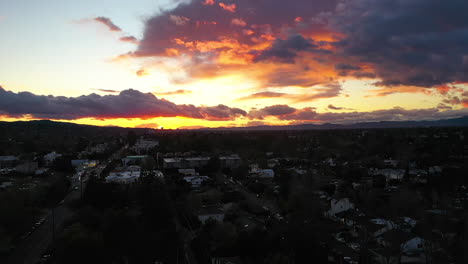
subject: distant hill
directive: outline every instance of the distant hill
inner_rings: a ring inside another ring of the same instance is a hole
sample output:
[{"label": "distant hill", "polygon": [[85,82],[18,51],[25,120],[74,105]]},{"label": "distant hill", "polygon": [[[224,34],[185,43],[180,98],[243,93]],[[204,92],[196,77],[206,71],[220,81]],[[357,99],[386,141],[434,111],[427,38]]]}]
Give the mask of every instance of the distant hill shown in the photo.
[{"label": "distant hill", "polygon": [[63,122],[58,122],[47,120],[35,120],[33,121],[0,122],[0,139],[10,139],[8,138],[21,139],[48,138],[53,141],[57,137],[67,137],[71,138],[82,137],[115,136],[122,135],[126,135],[131,130],[138,134],[143,134],[152,129],[138,128],[106,127],[85,125]]},{"label": "distant hill", "polygon": [[230,128],[226,127],[214,128],[202,128],[197,130],[227,130],[231,131],[262,130],[320,130],[343,129],[371,129],[394,128],[406,128],[429,127],[468,127],[468,116],[458,118],[428,121],[390,121],[368,122],[364,122],[349,124],[332,124],[328,123],[322,124],[305,124],[297,125],[275,126],[270,126],[266,125],[262,126],[242,127],[236,127]]},{"label": "distant hill", "polygon": [[[50,121],[51,120],[36,120],[34,121],[0,122],[0,139],[6,139],[11,138],[22,139],[41,138],[48,137],[52,139],[55,137],[90,137],[126,135],[131,129],[138,135],[150,132],[153,129],[145,128],[103,127],[99,126],[83,125],[71,123]],[[275,126],[228,127],[191,129],[197,131],[264,131],[287,130],[322,130],[345,129],[370,129],[393,128],[439,127],[468,127],[468,116],[458,118],[429,121],[392,121],[364,122],[349,124],[305,124],[297,125]]]}]

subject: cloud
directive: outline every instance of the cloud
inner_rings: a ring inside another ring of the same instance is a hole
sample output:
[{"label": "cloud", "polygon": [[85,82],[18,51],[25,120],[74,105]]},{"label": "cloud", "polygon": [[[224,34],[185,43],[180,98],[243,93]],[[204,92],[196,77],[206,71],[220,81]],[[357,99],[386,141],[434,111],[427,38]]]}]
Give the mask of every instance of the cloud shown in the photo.
[{"label": "cloud", "polygon": [[[323,24],[312,23],[311,19],[322,12],[334,10],[337,0],[321,0],[317,1],[299,0],[292,5],[282,0],[260,1],[241,0],[231,1],[216,1],[192,0],[145,20],[144,34],[136,50],[122,56],[128,58],[141,58],[142,63],[148,56],[157,60],[174,59],[180,64],[179,71],[183,73],[186,83],[197,79],[212,78],[232,73],[248,76],[259,81],[263,87],[273,87],[286,85],[307,87],[330,80],[330,75],[334,78],[333,67],[336,62],[325,62],[331,54],[333,37]],[[235,12],[225,11],[220,6],[221,2],[226,6],[235,6]],[[285,78],[275,76],[277,72],[281,73]],[[309,53],[307,60],[304,53]],[[327,68],[325,74],[322,68]]]},{"label": "cloud", "polygon": [[327,83],[329,84],[322,85],[318,87],[313,89],[316,93],[308,94],[304,95],[297,98],[295,102],[299,102],[312,101],[325,98],[331,98],[339,96],[342,90],[342,87],[340,83]]},{"label": "cloud", "polygon": [[332,106],[334,105],[330,104],[328,105],[328,109],[337,110],[342,110],[347,108]]},{"label": "cloud", "polygon": [[144,123],[137,125],[134,127],[139,128],[144,128],[159,129],[161,126],[155,123]]},{"label": "cloud", "polygon": [[351,70],[360,70],[361,68],[362,67],[346,63],[337,63],[339,64],[335,64],[335,69],[340,70],[348,71]]},{"label": "cloud", "polygon": [[236,6],[237,8],[236,4],[231,4],[219,3],[219,6],[223,9],[229,12],[234,13],[236,12]]},{"label": "cloud", "polygon": [[271,125],[267,123],[262,121],[249,121],[245,126],[247,127],[262,126]]},{"label": "cloud", "polygon": [[301,121],[307,121],[321,123],[352,123],[359,122],[382,121],[395,121],[418,120],[431,120],[449,118],[454,118],[468,115],[468,109],[440,111],[443,109],[434,108],[424,109],[405,109],[396,107],[392,109],[379,110],[364,112],[356,112],[335,113],[329,112],[323,113],[319,113],[310,108],[298,109],[293,113],[288,115],[278,116],[278,119],[282,120]]},{"label": "cloud", "polygon": [[371,64],[376,76],[383,80],[376,84],[385,86],[404,85],[430,87],[460,81],[468,81],[468,60],[464,59],[468,51],[468,20],[465,12],[468,8],[468,2],[456,0],[450,1],[428,0],[401,1],[387,0],[350,0],[339,4],[338,11],[333,14],[330,19],[330,28],[346,36],[335,46],[342,57],[356,59],[362,62]]},{"label": "cloud", "polygon": [[139,69],[137,72],[136,70],[136,75],[139,77],[141,77],[149,75],[149,74],[151,74],[144,69],[143,68]]},{"label": "cloud", "polygon": [[93,89],[93,90],[109,93],[118,93],[120,92],[116,90],[106,89]]},{"label": "cloud", "polygon": [[77,97],[50,96],[37,95],[27,92],[22,92],[16,93],[7,91],[0,87],[0,112],[11,117],[17,117],[30,116],[35,118],[60,119],[70,120],[84,118],[134,118],[147,119],[157,117],[185,117],[210,120],[233,120],[238,117],[247,115],[246,112],[238,108],[231,108],[224,105],[220,105],[211,107],[207,106],[197,107],[193,105],[178,105],[163,99],[159,99],[151,93],[143,93],[139,91],[131,89],[122,91],[117,95],[109,95],[101,96],[94,93]]},{"label": "cloud", "polygon": [[205,0],[203,3],[203,5],[214,5],[215,4],[214,0]]},{"label": "cloud", "polygon": [[120,38],[120,41],[125,42],[134,43],[132,44],[137,44],[139,43],[138,39],[137,39],[133,36],[124,36]]},{"label": "cloud", "polygon": [[[314,16],[324,10],[333,10],[335,1],[323,0],[317,1],[299,0],[293,5],[282,0],[261,1],[239,0],[231,4],[220,2],[215,5],[215,1],[194,0],[189,3],[181,4],[174,9],[155,16],[146,21],[144,35],[138,48],[133,54],[137,56],[166,56],[166,49],[177,49],[182,53],[194,55],[194,51],[178,45],[174,40],[179,39],[194,45],[209,42],[213,42],[228,38],[235,39],[241,44],[252,46],[264,42],[268,42],[279,37],[288,26],[295,26],[295,18],[299,16],[304,17]],[[246,27],[234,27],[232,23],[243,26],[245,21]],[[204,21],[214,21],[217,23],[201,23]],[[253,34],[243,34],[248,30]],[[174,24],[174,20],[179,21]],[[247,22],[249,26],[246,30]]]},{"label": "cloud", "polygon": [[246,100],[264,98],[274,98],[288,96],[288,94],[286,93],[272,92],[268,91],[266,92],[260,92],[256,93],[243,97],[242,97],[237,100]]},{"label": "cloud", "polygon": [[305,39],[302,35],[293,35],[286,39],[276,39],[272,46],[267,49],[260,52],[256,57],[255,61],[270,60],[276,60],[287,63],[293,63],[296,56],[298,52],[307,50],[319,47],[314,44],[312,40]]},{"label": "cloud", "polygon": [[135,51],[129,53],[128,57],[172,57],[183,58],[181,69],[188,79],[209,78],[228,73],[239,73],[260,80],[262,88],[289,86],[309,87],[342,79],[377,79],[376,85],[384,87],[394,86],[431,87],[461,81],[468,82],[468,23],[464,12],[468,7],[468,2],[459,0],[446,1],[432,0],[397,1],[391,0],[316,0],[296,0],[294,4],[281,0],[262,1],[240,0],[233,1],[191,0],[150,18],[145,23],[144,35]]},{"label": "cloud", "polygon": [[231,24],[234,25],[244,27],[248,24],[242,19],[238,18],[235,18],[231,20]]},{"label": "cloud", "polygon": [[271,106],[265,107],[259,110],[251,110],[248,114],[249,118],[254,119],[262,119],[268,116],[279,116],[286,115],[294,113],[297,110],[287,105],[273,105]]},{"label": "cloud", "polygon": [[155,92],[152,94],[163,96],[168,95],[172,95],[187,94],[191,94],[192,92],[188,90],[180,89],[175,91],[159,92]]},{"label": "cloud", "polygon": [[101,16],[99,17],[95,17],[94,20],[106,26],[111,31],[121,32],[122,30],[122,29],[113,23],[110,18],[105,17]]},{"label": "cloud", "polygon": [[452,107],[442,103],[439,103],[437,107],[438,109],[443,110],[452,110]]}]

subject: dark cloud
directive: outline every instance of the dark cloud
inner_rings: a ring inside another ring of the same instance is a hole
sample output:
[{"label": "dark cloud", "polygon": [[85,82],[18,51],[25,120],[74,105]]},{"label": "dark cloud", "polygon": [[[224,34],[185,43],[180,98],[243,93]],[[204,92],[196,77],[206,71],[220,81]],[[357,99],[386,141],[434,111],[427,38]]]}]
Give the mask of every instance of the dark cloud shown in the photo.
[{"label": "dark cloud", "polygon": [[339,64],[335,64],[335,69],[340,70],[346,71],[351,70],[360,70],[361,68],[360,66],[344,63],[337,63]]},{"label": "dark cloud", "polygon": [[108,89],[92,89],[94,90],[102,92],[111,93],[119,93],[120,91]]},{"label": "dark cloud", "polygon": [[105,17],[101,16],[99,17],[95,17],[94,20],[106,26],[110,31],[114,31],[118,32],[122,31],[122,29],[113,23],[110,18]]},{"label": "dark cloud", "polygon": [[240,100],[259,99],[260,98],[274,98],[288,96],[290,95],[286,93],[272,92],[268,91],[266,92],[260,92],[256,93],[243,97],[239,98],[239,100]]},{"label": "dark cloud", "polygon": [[133,36],[124,36],[120,38],[120,41],[125,42],[134,43],[132,44],[137,44],[139,43],[138,39],[137,39]]},{"label": "dark cloud", "polygon": [[294,60],[298,52],[303,51],[311,50],[319,47],[314,44],[312,40],[308,40],[301,35],[293,35],[286,39],[276,39],[270,48],[262,51],[257,55],[255,61],[270,60],[276,60],[285,63],[294,63]]},{"label": "dark cloud", "polygon": [[452,0],[446,1],[430,0],[397,1],[391,0],[350,0],[339,4],[338,10],[331,18],[331,28],[344,34],[345,38],[336,46],[342,56],[372,64],[377,77],[383,80],[377,84],[386,86],[401,85],[411,85],[423,87],[429,87],[459,81],[468,81],[468,19],[466,19],[466,10],[468,10],[468,1],[462,0]]},{"label": "dark cloud", "polygon": [[210,107],[198,107],[191,105],[177,105],[169,101],[163,99],[159,99],[151,93],[143,93],[133,89],[125,90],[116,95],[108,95],[102,96],[95,94],[85,95],[77,97],[49,96],[36,95],[28,92],[22,92],[16,93],[0,88],[0,112],[13,117],[21,117],[27,115],[37,118],[60,119],[65,119],[70,120],[82,118],[140,118],[144,119],[156,117],[175,117],[177,116],[213,120],[230,120],[248,113],[238,108],[232,108],[222,105]]},{"label": "dark cloud", "polygon": [[263,80],[265,86],[274,87],[294,86],[305,87],[310,87],[319,84],[323,82],[323,78],[312,75],[308,69],[298,69],[293,68],[289,69],[282,69],[272,72],[270,72],[263,76],[260,76]]},{"label": "dark cloud", "polygon": [[357,71],[352,73],[351,72],[351,76],[353,76],[359,79],[366,78],[372,79],[377,77],[376,76],[374,73],[370,72]]},{"label": "dark cloud", "polygon": [[346,109],[342,107],[338,107],[331,105],[333,104],[329,104],[328,107],[328,109],[337,110],[341,110]]},{"label": "dark cloud", "polygon": [[409,109],[397,108],[365,112],[327,113],[318,113],[314,110],[309,108],[299,109],[292,114],[280,116],[277,118],[281,120],[302,121],[311,121],[323,123],[333,122],[334,123],[351,123],[358,122],[381,121],[395,121],[418,120],[428,120],[435,119],[452,118],[464,116],[468,114],[468,109],[454,110],[441,111],[442,109],[435,108],[425,109]]},{"label": "dark cloud", "polygon": [[438,109],[443,110],[451,110],[452,108],[451,106],[441,103],[439,103],[437,107]]},{"label": "dark cloud", "polygon": [[312,87],[314,88],[310,89],[316,93],[306,94],[297,98],[296,101],[299,102],[312,101],[325,98],[331,98],[339,96],[342,90],[342,87],[340,83],[329,83],[320,87]]},{"label": "dark cloud", "polygon": [[[296,0],[294,4],[281,0],[237,0],[233,3],[224,2],[225,7],[235,3],[235,12],[228,12],[221,7],[219,2],[208,4],[203,0],[194,0],[185,4],[181,4],[176,8],[153,17],[146,21],[144,35],[134,55],[141,56],[156,56],[167,55],[166,50],[172,48],[187,52],[191,52],[189,48],[177,44],[174,40],[179,39],[194,43],[213,41],[218,41],[223,38],[234,38],[243,44],[253,44],[271,37],[277,38],[283,31],[297,26],[296,17],[308,18],[327,10],[333,10],[337,1],[331,0],[312,1],[308,0]],[[242,19],[244,26],[232,25],[233,19]],[[170,18],[183,18],[176,20]]]},{"label": "dark cloud", "polygon": [[247,115],[247,112],[241,109],[237,108],[232,108],[225,105],[219,104],[221,105],[209,107],[199,107],[200,111],[203,115],[204,119],[211,120],[220,120],[218,119],[230,120],[234,117],[245,116]]},{"label": "dark cloud", "polygon": [[263,119],[264,117],[271,116],[279,116],[286,115],[294,113],[297,110],[287,105],[273,105],[271,106],[265,107],[261,109],[257,110],[251,110],[248,115],[250,119]]}]

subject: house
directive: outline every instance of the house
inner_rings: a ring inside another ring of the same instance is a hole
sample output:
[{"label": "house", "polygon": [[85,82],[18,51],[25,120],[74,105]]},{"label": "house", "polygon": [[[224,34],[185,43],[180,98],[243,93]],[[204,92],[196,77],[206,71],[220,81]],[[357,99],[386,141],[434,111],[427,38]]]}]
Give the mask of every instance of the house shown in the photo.
[{"label": "house", "polygon": [[188,177],[184,177],[183,180],[191,184],[192,188],[200,188],[202,184],[206,181],[210,180],[210,178],[206,176],[186,176]]},{"label": "house", "polygon": [[40,168],[38,169],[34,172],[35,176],[41,176],[46,174],[49,169],[47,168]]},{"label": "house", "polygon": [[390,158],[391,159],[387,159],[383,160],[383,163],[387,166],[392,167],[396,167],[398,164],[398,160],[394,160]]},{"label": "house", "polygon": [[111,172],[106,178],[106,182],[109,182],[127,184],[136,182],[140,177],[141,176],[141,172],[139,170],[135,170],[136,171]]},{"label": "house", "polygon": [[106,143],[101,143],[103,144],[98,144],[92,147],[90,147],[88,151],[91,153],[103,153],[107,150],[108,146],[108,144]]},{"label": "house", "polygon": [[163,159],[163,168],[168,169],[180,169],[199,168],[203,167],[207,165],[210,159],[209,157],[190,157],[188,158],[167,158]]},{"label": "house", "polygon": [[405,170],[401,169],[393,169],[388,168],[384,169],[370,169],[368,173],[370,174],[368,175],[376,176],[381,175],[385,176],[386,181],[396,180],[399,181],[403,180],[405,174]]},{"label": "house", "polygon": [[183,175],[186,176],[196,176],[198,175],[195,170],[196,169],[178,169],[178,173]]},{"label": "house", "polygon": [[399,252],[393,249],[389,248],[380,248],[376,249],[369,249],[370,254],[371,252],[371,257],[373,258],[373,262],[371,263],[386,264],[400,264],[399,257]]},{"label": "house", "polygon": [[38,162],[31,162],[27,161],[29,162],[25,162],[16,166],[15,169],[18,172],[24,174],[31,174],[35,173],[35,172],[38,168]]},{"label": "house", "polygon": [[425,241],[425,240],[419,237],[415,237],[407,241],[401,245],[402,252],[406,254],[412,254],[418,252],[422,252],[424,247]]},{"label": "house", "polygon": [[130,165],[140,164],[142,160],[148,157],[149,156],[143,155],[139,155],[141,156],[128,156],[122,159],[122,162],[125,167],[126,167]]},{"label": "house", "polygon": [[389,220],[383,219],[371,219],[367,225],[366,227],[370,234],[375,238],[382,235],[388,231],[395,229],[398,226],[395,223]]},{"label": "house", "polygon": [[138,153],[146,152],[158,146],[159,146],[159,141],[151,140],[146,140],[142,138],[140,138],[135,144],[132,148],[132,150],[134,150]]},{"label": "house", "polygon": [[234,155],[227,156],[223,156],[219,157],[219,158],[221,165],[222,168],[231,168],[229,169],[238,168],[241,164],[242,162],[240,158],[237,154],[232,154]]},{"label": "house", "polygon": [[209,218],[218,222],[222,222],[224,219],[225,215],[224,210],[216,206],[202,206],[202,208],[197,212],[197,216],[200,221],[204,224]]},{"label": "house", "polygon": [[211,158],[209,157],[191,157],[185,159],[188,165],[187,169],[188,168],[200,168],[206,166]]},{"label": "house", "polygon": [[274,178],[274,176],[275,174],[273,169],[260,169],[257,164],[254,164],[250,166],[249,174],[250,172],[250,177],[257,178]]},{"label": "house", "polygon": [[183,168],[183,159],[181,158],[164,158],[163,161],[163,168],[166,169],[174,169]]},{"label": "house", "polygon": [[240,264],[242,263],[240,257],[216,257],[212,258],[211,264]]},{"label": "house", "polygon": [[43,160],[44,160],[46,166],[51,166],[56,159],[62,157],[62,154],[59,154],[54,151],[52,152],[47,154],[43,156]]},{"label": "house", "polygon": [[4,182],[1,184],[0,185],[0,190],[7,189],[9,187],[13,186],[13,182],[9,181],[8,182]]},{"label": "house", "polygon": [[342,198],[340,199],[331,199],[330,201],[330,205],[329,209],[325,212],[325,216],[330,217],[335,217],[336,214],[349,210],[354,208],[354,204],[350,202],[348,198]]},{"label": "house", "polygon": [[5,168],[9,168],[14,167],[17,163],[19,159],[15,156],[0,156],[0,169]]}]

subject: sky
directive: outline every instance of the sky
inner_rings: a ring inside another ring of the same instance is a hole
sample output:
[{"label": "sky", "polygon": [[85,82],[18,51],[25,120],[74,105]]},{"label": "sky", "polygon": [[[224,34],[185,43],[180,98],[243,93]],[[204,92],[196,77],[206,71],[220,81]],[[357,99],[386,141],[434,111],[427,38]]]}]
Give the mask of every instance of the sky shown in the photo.
[{"label": "sky", "polygon": [[184,128],[303,124],[308,123],[345,123],[377,121],[445,119],[468,115],[468,16],[468,1],[464,0],[227,0],[100,0],[47,0],[0,1],[0,120],[8,121],[44,119],[105,126]]}]

